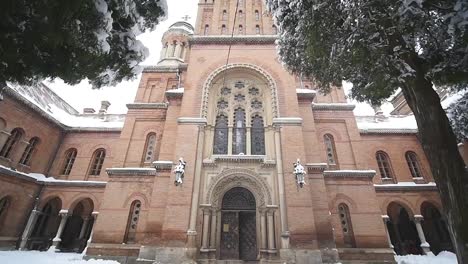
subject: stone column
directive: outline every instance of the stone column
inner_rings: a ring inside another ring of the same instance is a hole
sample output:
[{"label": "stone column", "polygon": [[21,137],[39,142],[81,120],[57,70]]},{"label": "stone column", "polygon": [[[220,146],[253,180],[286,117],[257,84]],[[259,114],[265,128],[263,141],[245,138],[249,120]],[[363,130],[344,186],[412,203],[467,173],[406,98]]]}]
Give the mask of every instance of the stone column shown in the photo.
[{"label": "stone column", "polygon": [[272,253],[276,250],[274,238],[274,218],[273,220],[274,213],[272,210],[268,210],[267,212],[268,230],[268,250]]},{"label": "stone column", "polygon": [[421,225],[421,221],[424,219],[422,215],[415,215],[414,218],[414,220],[418,234],[421,243],[420,245],[426,255],[429,251],[430,253],[430,246],[428,242],[426,240],[423,229]]},{"label": "stone column", "polygon": [[92,212],[91,216],[93,219],[93,224],[89,238],[87,242],[87,248],[92,241],[92,238],[94,230],[94,227],[96,223],[98,215],[99,215],[99,212],[93,211],[95,212]]},{"label": "stone column", "polygon": [[209,234],[209,224],[210,212],[207,208],[203,209],[203,225],[202,244],[202,249],[207,249],[209,245],[209,240],[208,242]]},{"label": "stone column", "polygon": [[233,142],[232,136],[233,138],[233,128],[232,126],[228,126],[228,153],[226,154],[231,155],[233,154],[233,150],[232,146]]},{"label": "stone column", "polygon": [[37,217],[40,211],[35,208],[34,208],[31,213],[28,219],[28,221],[26,225],[22,235],[20,244],[19,249],[21,250],[25,249],[29,238],[33,230],[36,223]]},{"label": "stone column", "polygon": [[252,128],[248,127],[246,129],[246,155],[252,155],[251,144],[251,129]]},{"label": "stone column", "polygon": [[259,247],[263,250],[267,249],[267,231],[266,214],[266,210],[264,209],[260,209],[259,211],[260,217],[260,221],[261,239],[261,247]]},{"label": "stone column", "polygon": [[216,249],[216,242],[217,218],[217,211],[216,209],[212,209],[211,212],[211,221],[210,240],[210,249]]},{"label": "stone column", "polygon": [[79,239],[83,239],[86,233],[87,228],[89,223],[90,218],[88,216],[83,218],[83,222],[79,236]]},{"label": "stone column", "polygon": [[279,207],[280,211],[281,233],[281,239],[282,243],[281,248],[284,249],[289,249],[289,233],[287,219],[286,198],[285,194],[284,177],[282,163],[283,163],[282,158],[281,146],[280,131],[280,127],[275,127],[274,135],[275,145],[275,152],[277,163],[276,162],[277,174],[277,178],[279,194]]},{"label": "stone column", "polygon": [[387,215],[382,215],[382,221],[383,219],[386,234],[389,246],[389,247],[393,249],[394,247],[391,241],[390,233],[389,232],[387,223],[390,222],[390,217]]},{"label": "stone column", "polygon": [[179,58],[181,57],[181,44],[179,43],[177,43],[175,47],[174,57]]},{"label": "stone column", "polygon": [[68,218],[69,217],[68,210],[62,210],[58,213],[61,217],[61,221],[57,231],[56,235],[52,241],[53,241],[53,246],[56,247],[58,246],[61,241],[61,237],[65,226]]},{"label": "stone column", "polygon": [[4,145],[11,134],[6,131],[2,130],[1,132],[0,130],[0,151]]}]

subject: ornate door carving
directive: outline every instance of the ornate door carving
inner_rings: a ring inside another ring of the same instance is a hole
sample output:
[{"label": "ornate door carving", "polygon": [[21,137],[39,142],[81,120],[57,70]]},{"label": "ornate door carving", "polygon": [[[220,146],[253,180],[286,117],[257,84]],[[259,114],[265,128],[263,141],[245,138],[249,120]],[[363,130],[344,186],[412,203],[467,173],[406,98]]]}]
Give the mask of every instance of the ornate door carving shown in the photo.
[{"label": "ornate door carving", "polygon": [[238,212],[222,212],[221,238],[220,255],[222,259],[239,259],[239,235],[238,216]]}]

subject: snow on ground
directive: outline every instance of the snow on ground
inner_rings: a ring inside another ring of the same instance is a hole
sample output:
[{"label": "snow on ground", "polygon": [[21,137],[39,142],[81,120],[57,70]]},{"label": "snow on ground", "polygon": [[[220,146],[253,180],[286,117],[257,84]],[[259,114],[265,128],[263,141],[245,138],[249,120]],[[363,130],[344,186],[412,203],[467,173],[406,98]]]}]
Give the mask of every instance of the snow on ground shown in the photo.
[{"label": "snow on ground", "polygon": [[428,254],[430,255],[413,255],[399,256],[395,256],[395,260],[396,260],[398,264],[457,264],[457,261],[456,256],[454,253],[446,251],[442,251],[444,252],[440,252],[437,256],[435,256],[431,253]]},{"label": "snow on ground", "polygon": [[89,259],[91,260],[84,260],[82,254],[72,253],[58,253],[52,252],[30,251],[0,251],[0,263],[5,264],[32,264],[30,263],[39,264],[64,264],[68,263],[77,264],[120,264],[116,261],[104,260]]}]

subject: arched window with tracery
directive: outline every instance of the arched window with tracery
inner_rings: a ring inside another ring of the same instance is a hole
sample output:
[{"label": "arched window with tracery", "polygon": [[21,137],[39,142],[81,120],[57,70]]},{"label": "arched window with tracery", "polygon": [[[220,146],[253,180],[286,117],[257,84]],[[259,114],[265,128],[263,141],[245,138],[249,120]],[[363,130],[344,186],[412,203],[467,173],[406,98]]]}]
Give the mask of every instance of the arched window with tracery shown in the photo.
[{"label": "arched window with tracery", "polygon": [[252,118],[251,139],[251,151],[253,155],[264,155],[265,153],[265,132],[263,119],[260,115],[256,115]]},{"label": "arched window with tracery", "polygon": [[5,158],[9,158],[11,154],[13,149],[16,145],[21,139],[23,135],[22,129],[16,128],[11,131],[10,135],[2,148],[0,152],[0,156]]},{"label": "arched window with tracery", "polygon": [[388,157],[387,153],[386,153],[382,151],[378,151],[376,154],[376,158],[380,174],[382,179],[391,179],[393,178],[393,174],[389,157]]},{"label": "arched window with tracery", "polygon": [[214,145],[213,154],[228,154],[228,133],[229,135],[228,126],[228,118],[224,115],[219,115],[216,120],[215,128],[214,135],[215,133],[214,141]]},{"label": "arched window with tracery", "polygon": [[91,162],[91,164],[88,175],[95,176],[96,176],[100,175],[103,164],[106,156],[106,152],[105,149],[101,149],[103,148],[96,150],[93,155]]},{"label": "arched window with tracery", "polygon": [[38,137],[34,137],[32,138],[31,138],[28,145],[25,149],[23,153],[19,163],[25,165],[30,165],[32,157],[36,151],[37,150],[37,146],[39,143],[39,139]]},{"label": "arched window with tracery", "polygon": [[408,166],[410,171],[413,178],[419,178],[423,177],[423,175],[419,164],[418,159],[415,153],[411,151],[407,151],[405,155]]},{"label": "arched window with tracery", "polygon": [[337,157],[334,139],[332,135],[330,134],[325,134],[324,137],[324,141],[327,159],[327,164],[331,167],[337,167],[338,165]]},{"label": "arched window with tracery", "polygon": [[233,136],[232,140],[233,144],[232,143],[233,154],[246,154],[246,129],[245,110],[240,108],[239,108],[234,111],[234,121]]},{"label": "arched window with tracery", "polygon": [[135,242],[137,227],[141,211],[141,202],[138,200],[136,200],[131,203],[127,224],[127,226],[124,238],[124,243],[133,243]]},{"label": "arched window with tracery", "polygon": [[343,238],[344,246],[352,248],[356,247],[356,246],[351,219],[349,208],[346,204],[342,203],[338,205],[338,211],[341,225],[343,234]]},{"label": "arched window with tracery", "polygon": [[63,167],[61,173],[63,175],[68,175],[70,174],[72,169],[77,155],[77,151],[75,148],[71,148],[66,151],[65,156]]},{"label": "arched window with tracery", "polygon": [[143,158],[143,162],[147,164],[149,164],[153,162],[154,160],[156,148],[156,135],[155,133],[151,133],[149,134],[148,134],[146,139],[145,150]]}]

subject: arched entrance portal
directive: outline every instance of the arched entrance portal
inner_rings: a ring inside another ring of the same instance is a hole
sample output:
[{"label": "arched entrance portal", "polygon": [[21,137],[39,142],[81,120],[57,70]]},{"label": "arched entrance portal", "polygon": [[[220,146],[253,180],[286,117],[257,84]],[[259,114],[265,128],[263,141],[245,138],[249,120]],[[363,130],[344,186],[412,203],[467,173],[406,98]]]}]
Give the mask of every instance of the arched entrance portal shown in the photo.
[{"label": "arched entrance portal", "polygon": [[222,201],[221,230],[221,234],[220,255],[221,259],[257,260],[256,215],[256,203],[254,195],[248,190],[242,187],[234,187],[224,194]]}]

